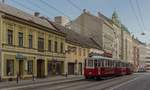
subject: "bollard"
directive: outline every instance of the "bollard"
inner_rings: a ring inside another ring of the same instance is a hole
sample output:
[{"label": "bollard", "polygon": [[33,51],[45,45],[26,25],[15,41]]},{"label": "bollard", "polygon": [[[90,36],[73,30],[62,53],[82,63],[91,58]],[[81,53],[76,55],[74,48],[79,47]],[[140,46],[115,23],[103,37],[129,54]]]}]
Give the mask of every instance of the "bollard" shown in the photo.
[{"label": "bollard", "polygon": [[67,79],[68,76],[67,71],[65,75]]}]

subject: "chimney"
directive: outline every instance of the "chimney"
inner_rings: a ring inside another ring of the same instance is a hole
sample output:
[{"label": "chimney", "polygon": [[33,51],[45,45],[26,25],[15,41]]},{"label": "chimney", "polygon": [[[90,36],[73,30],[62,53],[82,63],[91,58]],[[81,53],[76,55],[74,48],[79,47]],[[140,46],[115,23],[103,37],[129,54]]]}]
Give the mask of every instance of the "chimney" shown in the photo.
[{"label": "chimney", "polygon": [[83,9],[84,14],[86,11],[86,9]]},{"label": "chimney", "polygon": [[35,17],[39,17],[40,13],[39,12],[35,12],[34,15]]},{"label": "chimney", "polygon": [[61,16],[57,16],[55,17],[55,21],[58,25],[59,23],[60,25],[65,26],[69,23],[69,19],[67,17]]},{"label": "chimney", "polygon": [[99,12],[97,12],[99,18],[100,16],[101,18],[101,13]]}]

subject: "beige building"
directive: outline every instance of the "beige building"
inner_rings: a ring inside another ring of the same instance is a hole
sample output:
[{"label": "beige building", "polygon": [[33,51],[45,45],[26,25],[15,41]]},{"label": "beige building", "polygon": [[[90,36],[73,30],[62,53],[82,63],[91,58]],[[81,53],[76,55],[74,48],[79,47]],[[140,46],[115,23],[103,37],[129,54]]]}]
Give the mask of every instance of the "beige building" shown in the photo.
[{"label": "beige building", "polygon": [[121,24],[118,17],[117,13],[114,11],[112,15],[112,19],[115,36],[114,47],[114,49],[116,49],[113,54],[114,58],[119,59],[123,60],[122,59],[122,33]]},{"label": "beige building", "polygon": [[130,33],[124,25],[122,25],[122,42],[123,40],[122,45],[122,59],[133,64],[134,63],[133,58],[133,42],[132,37]]},{"label": "beige building", "polygon": [[147,58],[146,59],[147,55],[147,49],[148,51],[147,46],[146,44],[141,42],[139,46],[139,66],[138,71],[146,71],[146,60]]},{"label": "beige building", "polygon": [[32,77],[33,74],[36,77],[45,77],[51,75],[63,74],[64,72],[65,51],[65,34],[51,25],[47,20],[43,19],[38,16],[37,12],[36,15],[37,16],[31,15],[13,7],[3,4],[0,3],[0,75],[2,79],[15,78],[16,78],[18,74],[20,78],[27,78]]},{"label": "beige building", "polygon": [[104,52],[104,56],[112,57],[112,55],[114,50],[113,49],[114,36],[114,32],[112,24],[110,19],[109,19],[100,13],[98,13],[98,16],[95,16],[93,15],[89,12],[85,10],[84,10],[82,14],[73,21],[70,23],[70,27],[78,33],[79,33],[85,36],[92,38],[101,48]]},{"label": "beige building", "polygon": [[133,38],[133,57],[134,67],[134,71],[138,71],[139,65],[139,50],[140,44],[139,40],[133,37],[132,40]]}]

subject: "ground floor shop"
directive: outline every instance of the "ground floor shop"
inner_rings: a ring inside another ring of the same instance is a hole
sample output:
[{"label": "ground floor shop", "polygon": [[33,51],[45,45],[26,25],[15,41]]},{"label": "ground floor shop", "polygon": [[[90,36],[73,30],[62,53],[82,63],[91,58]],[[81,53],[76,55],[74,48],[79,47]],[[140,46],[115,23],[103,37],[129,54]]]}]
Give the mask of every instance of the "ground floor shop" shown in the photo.
[{"label": "ground floor shop", "polygon": [[68,75],[82,75],[83,73],[83,63],[82,62],[78,63],[69,62],[67,63],[68,69],[67,67],[68,73]]},{"label": "ground floor shop", "polygon": [[45,56],[33,54],[22,53],[10,52],[3,52],[1,53],[0,62],[0,75],[2,79],[7,79],[11,78],[14,79],[18,76],[21,79],[32,78],[33,76],[39,78],[41,78],[54,75],[59,75],[64,74],[64,57],[54,57],[54,58],[49,56]]}]

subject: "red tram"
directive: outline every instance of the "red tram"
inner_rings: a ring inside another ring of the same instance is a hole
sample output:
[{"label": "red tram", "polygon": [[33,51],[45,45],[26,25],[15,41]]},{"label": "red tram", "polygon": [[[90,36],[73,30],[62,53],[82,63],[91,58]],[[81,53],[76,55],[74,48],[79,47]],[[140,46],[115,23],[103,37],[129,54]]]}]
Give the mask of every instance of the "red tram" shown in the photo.
[{"label": "red tram", "polygon": [[110,58],[99,56],[91,56],[93,57],[89,57],[85,60],[84,75],[86,79],[91,78],[97,78],[97,79],[102,77],[117,76],[123,75],[127,75],[132,73],[132,64],[126,62],[120,61],[122,60],[117,60]]}]

